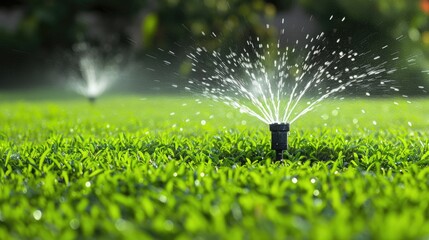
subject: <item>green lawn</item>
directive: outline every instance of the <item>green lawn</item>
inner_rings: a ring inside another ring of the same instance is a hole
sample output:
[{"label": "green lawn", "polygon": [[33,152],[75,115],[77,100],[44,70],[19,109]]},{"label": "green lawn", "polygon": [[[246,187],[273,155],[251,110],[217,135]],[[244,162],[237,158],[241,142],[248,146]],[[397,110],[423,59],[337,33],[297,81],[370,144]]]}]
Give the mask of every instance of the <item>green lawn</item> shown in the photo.
[{"label": "green lawn", "polygon": [[195,102],[196,97],[173,96],[105,96],[93,105],[80,98],[71,98],[40,100],[25,95],[2,93],[0,97],[0,239],[65,239],[69,238],[126,239],[160,238],[169,239],[386,239],[429,239],[429,100],[413,99],[411,104],[402,99],[374,99],[327,102],[292,125],[289,140],[290,147],[283,162],[270,161],[275,155],[270,149],[270,133],[267,125],[228,107],[202,98],[202,103]]}]

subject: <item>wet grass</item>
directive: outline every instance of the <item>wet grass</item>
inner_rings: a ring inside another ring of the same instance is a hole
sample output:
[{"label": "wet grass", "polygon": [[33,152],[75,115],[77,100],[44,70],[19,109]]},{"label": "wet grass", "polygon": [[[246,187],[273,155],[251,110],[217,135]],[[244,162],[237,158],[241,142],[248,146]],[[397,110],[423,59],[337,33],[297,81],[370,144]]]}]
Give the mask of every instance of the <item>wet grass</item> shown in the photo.
[{"label": "wet grass", "polygon": [[201,104],[190,97],[173,97],[149,96],[145,98],[129,96],[111,96],[100,99],[94,106],[80,99],[28,101],[23,98],[1,101],[0,106],[0,233],[1,239],[18,238],[70,238],[135,239],[139,238],[268,239],[302,238],[307,239],[425,239],[429,237],[429,146],[427,127],[429,123],[429,101],[415,98],[411,104],[403,100],[390,99],[352,100],[341,102],[327,102],[291,126],[290,147],[283,162],[272,162],[268,126],[223,105],[204,100]]}]

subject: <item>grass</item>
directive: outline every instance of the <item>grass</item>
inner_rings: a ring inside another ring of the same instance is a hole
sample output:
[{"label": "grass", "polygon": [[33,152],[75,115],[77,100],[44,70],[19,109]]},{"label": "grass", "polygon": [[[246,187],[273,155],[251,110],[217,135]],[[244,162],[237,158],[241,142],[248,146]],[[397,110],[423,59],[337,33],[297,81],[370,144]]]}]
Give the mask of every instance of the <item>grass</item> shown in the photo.
[{"label": "grass", "polygon": [[273,162],[274,153],[270,149],[269,126],[220,104],[204,101],[199,105],[192,97],[148,96],[143,99],[133,96],[113,96],[102,98],[93,107],[82,99],[46,100],[27,100],[23,95],[3,93],[0,98],[0,238],[47,239],[62,238],[136,239],[140,238],[171,239],[286,239],[429,239],[429,144],[427,126],[429,122],[429,100],[415,99],[411,105],[400,99],[351,100],[340,102],[327,102],[292,125],[290,135],[290,147],[283,162]]}]

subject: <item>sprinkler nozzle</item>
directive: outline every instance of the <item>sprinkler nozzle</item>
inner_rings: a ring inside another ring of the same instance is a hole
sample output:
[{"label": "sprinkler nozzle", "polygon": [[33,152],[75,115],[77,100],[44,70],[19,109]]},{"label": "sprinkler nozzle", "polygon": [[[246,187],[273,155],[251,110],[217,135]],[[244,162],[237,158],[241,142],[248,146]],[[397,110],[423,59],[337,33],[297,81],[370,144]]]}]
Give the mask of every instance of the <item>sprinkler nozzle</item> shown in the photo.
[{"label": "sprinkler nozzle", "polygon": [[283,151],[286,150],[288,145],[287,140],[287,136],[290,129],[290,127],[289,123],[274,123],[269,125],[269,126],[271,133],[271,149],[276,151],[276,160],[281,160],[283,156]]},{"label": "sprinkler nozzle", "polygon": [[93,96],[89,96],[88,99],[91,104],[95,104],[96,99],[97,98]]}]

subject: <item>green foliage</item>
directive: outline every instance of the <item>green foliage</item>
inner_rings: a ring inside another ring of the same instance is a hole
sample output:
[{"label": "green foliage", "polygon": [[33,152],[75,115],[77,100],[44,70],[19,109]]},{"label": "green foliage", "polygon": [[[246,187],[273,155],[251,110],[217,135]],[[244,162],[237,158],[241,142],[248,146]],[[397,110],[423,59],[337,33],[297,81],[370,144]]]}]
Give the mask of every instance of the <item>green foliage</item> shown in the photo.
[{"label": "green foliage", "polygon": [[143,42],[146,46],[146,49],[149,45],[150,46],[154,44],[151,42],[154,38],[154,34],[155,35],[158,23],[158,18],[156,14],[148,14],[145,18],[142,24],[142,30],[141,28]]},{"label": "green foliage", "polygon": [[[226,38],[237,38],[237,32],[242,30],[264,34],[264,27],[263,18],[273,18],[277,10],[287,7],[293,1],[273,1],[269,3],[262,0],[252,0],[251,2],[243,0],[207,0],[203,1],[195,0],[184,1],[174,0],[147,1],[141,0],[112,1],[88,0],[73,0],[53,1],[34,0],[15,4],[0,3],[0,7],[11,5],[23,11],[23,16],[19,21],[18,27],[10,32],[6,31],[0,31],[0,42],[6,42],[5,48],[17,48],[23,50],[43,49],[48,52],[53,47],[70,48],[73,43],[84,40],[101,44],[126,44],[126,40],[122,39],[126,29],[136,22],[141,21],[139,30],[141,31],[143,43],[142,47],[146,50],[152,50],[158,47],[171,47],[179,40],[202,39],[201,32],[215,32],[219,34],[224,34]],[[84,13],[90,13],[100,18],[102,26],[93,26],[78,17]],[[105,28],[104,24],[109,27],[110,32],[101,39],[95,39],[93,32],[97,32],[101,29],[93,29],[89,27],[98,27]],[[219,45],[218,41],[213,40],[209,43],[214,46]],[[242,21],[247,21],[247,26],[242,25]]]},{"label": "green foliage", "polygon": [[[159,29],[158,42],[159,45],[168,45],[169,39],[179,39],[184,42],[195,41],[199,44],[204,44],[208,49],[218,48],[221,44],[240,43],[246,40],[246,33],[255,34],[265,37],[267,41],[272,40],[275,34],[266,30],[265,24],[266,20],[273,19],[278,11],[283,9],[292,3],[290,0],[279,3],[275,1],[272,4],[262,0],[254,0],[250,1],[242,0],[213,0],[197,1],[199,0],[183,1],[165,0],[160,2],[156,12],[159,16],[160,22],[162,27],[169,30]],[[209,37],[205,37],[202,31],[207,36],[211,35],[212,32],[222,37],[223,43],[218,39]],[[182,19],[178,25],[177,19]]]},{"label": "green foliage", "polygon": [[423,239],[429,237],[429,166],[429,144],[427,130],[428,101],[416,100],[411,104],[397,99],[370,101],[360,100],[340,102],[327,102],[292,126],[290,137],[290,148],[285,155],[285,162],[273,162],[268,127],[223,105],[206,101],[200,104],[189,97],[110,97],[102,99],[92,106],[82,100],[42,101],[4,100],[14,98],[3,94],[0,111],[0,235],[4,238],[176,238],[281,239],[290,238],[335,239],[366,238],[379,239]]}]

